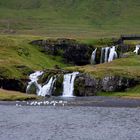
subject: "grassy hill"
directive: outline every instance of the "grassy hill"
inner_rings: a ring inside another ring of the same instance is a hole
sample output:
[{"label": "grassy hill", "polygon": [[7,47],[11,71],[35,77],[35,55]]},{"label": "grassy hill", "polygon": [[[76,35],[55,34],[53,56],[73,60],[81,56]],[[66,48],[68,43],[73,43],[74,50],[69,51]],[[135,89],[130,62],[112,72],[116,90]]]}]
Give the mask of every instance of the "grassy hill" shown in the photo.
[{"label": "grassy hill", "polygon": [[52,68],[56,65],[63,67],[68,66],[68,64],[64,64],[62,58],[58,56],[54,56],[46,55],[45,53],[41,52],[39,47],[35,47],[35,46],[29,44],[29,42],[35,39],[39,39],[44,37],[26,36],[7,36],[1,35],[0,38],[0,79],[1,77],[8,78],[26,78],[23,76],[27,76],[27,73],[31,71],[32,70],[39,70],[47,68]]},{"label": "grassy hill", "polygon": [[107,36],[118,36],[121,34],[136,33],[140,33],[140,9],[139,11],[140,4],[139,0],[80,0],[9,0],[0,0],[0,29],[1,33],[5,33],[12,32],[10,33],[30,34],[39,35],[37,34],[46,35],[52,37],[61,37],[82,38],[104,37]]}]

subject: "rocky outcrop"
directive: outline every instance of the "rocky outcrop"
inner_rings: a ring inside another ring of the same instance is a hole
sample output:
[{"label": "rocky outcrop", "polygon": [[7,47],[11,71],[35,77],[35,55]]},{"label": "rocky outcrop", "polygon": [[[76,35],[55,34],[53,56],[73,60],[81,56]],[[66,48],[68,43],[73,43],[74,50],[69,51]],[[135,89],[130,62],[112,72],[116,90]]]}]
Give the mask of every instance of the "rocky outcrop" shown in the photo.
[{"label": "rocky outcrop", "polygon": [[128,88],[130,88],[136,85],[137,83],[138,85],[139,80],[133,79],[134,78],[129,78],[118,76],[106,76],[103,78],[97,79],[90,76],[86,74],[80,74],[76,77],[75,82],[75,87],[74,94],[77,96],[93,96],[98,94],[98,92],[102,91],[107,92],[111,92],[124,91]]},{"label": "rocky outcrop", "polygon": [[43,52],[46,52],[47,54],[54,55],[54,56],[58,55],[62,57],[63,57],[64,61],[68,63],[72,63],[76,65],[82,65],[89,64],[90,62],[91,54],[94,48],[92,46],[80,43],[75,40],[71,39],[59,39],[55,40],[36,40],[31,42],[31,44],[41,46]]},{"label": "rocky outcrop", "polygon": [[121,91],[125,91],[126,88],[128,88],[132,87],[138,83],[138,81],[134,79],[130,78],[123,77],[117,76],[108,76],[104,77],[101,81],[102,87],[102,91],[107,91],[108,93],[108,91],[112,92]]},{"label": "rocky outcrop", "polygon": [[96,95],[98,90],[100,89],[99,86],[100,85],[99,82],[100,84],[99,80],[96,79],[89,76],[89,75],[84,74],[80,74],[76,77],[74,87],[74,95],[77,96],[92,96]]}]

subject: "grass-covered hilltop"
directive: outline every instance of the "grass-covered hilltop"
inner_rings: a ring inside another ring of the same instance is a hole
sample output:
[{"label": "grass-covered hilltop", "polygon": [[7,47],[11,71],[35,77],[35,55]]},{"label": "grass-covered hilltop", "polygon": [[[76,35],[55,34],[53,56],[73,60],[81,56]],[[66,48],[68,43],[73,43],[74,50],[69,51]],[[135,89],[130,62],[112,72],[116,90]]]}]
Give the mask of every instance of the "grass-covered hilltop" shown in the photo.
[{"label": "grass-covered hilltop", "polygon": [[110,37],[114,36],[118,36],[121,34],[126,34],[131,33],[129,34],[135,33],[133,34],[139,33],[140,29],[139,30],[140,24],[140,12],[139,7],[140,5],[139,0],[116,0],[118,1],[110,0],[52,0],[9,0],[0,0],[0,31],[3,33],[13,33],[28,34],[41,35],[43,34],[52,37],[59,37],[84,38],[101,37],[110,36]]},{"label": "grass-covered hilltop", "polygon": [[[49,80],[51,76],[56,75],[57,79],[54,84],[53,95],[62,95],[62,90],[64,74],[75,71],[81,72],[75,79],[74,92],[75,96],[88,96],[92,95],[115,96],[123,96],[136,98],[140,98],[140,55],[136,55],[134,51],[137,44],[140,44],[140,40],[130,40],[132,41],[125,40],[122,45],[119,41],[121,35],[140,35],[140,9],[139,11],[140,4],[139,0],[116,0],[118,1],[110,0],[34,0],[0,0],[0,88],[0,100],[21,100],[40,99],[34,95],[25,95],[26,89],[29,79],[29,75],[35,71],[40,70],[44,70],[45,72],[43,76],[41,76],[39,80],[40,84],[45,85],[45,82]],[[105,48],[103,53],[102,48],[114,46],[115,45],[116,52],[119,58],[108,63],[101,63],[101,55],[105,55]],[[90,64],[91,54],[97,48],[96,56],[94,64]],[[35,88],[33,84],[31,93],[35,93]]]}]

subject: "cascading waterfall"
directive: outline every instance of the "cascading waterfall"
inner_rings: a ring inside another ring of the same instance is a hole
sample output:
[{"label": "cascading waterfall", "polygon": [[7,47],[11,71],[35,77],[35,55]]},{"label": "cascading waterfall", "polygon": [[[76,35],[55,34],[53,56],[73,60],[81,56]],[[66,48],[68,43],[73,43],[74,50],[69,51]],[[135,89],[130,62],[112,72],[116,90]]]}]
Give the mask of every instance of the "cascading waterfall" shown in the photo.
[{"label": "cascading waterfall", "polygon": [[91,64],[95,64],[95,61],[97,48],[92,52],[91,59]]},{"label": "cascading waterfall", "polygon": [[40,86],[37,82],[39,77],[40,76],[44,73],[41,71],[37,71],[34,73],[30,74],[29,79],[30,79],[30,83],[29,81],[26,89],[26,94],[30,88],[32,84],[36,84],[35,85],[37,89],[37,94],[38,94],[41,88],[41,84]]},{"label": "cascading waterfall", "polygon": [[[114,59],[118,58],[117,53],[115,49],[116,49],[115,46],[111,46],[113,47],[107,47],[101,48],[101,54],[100,59],[100,63],[104,63],[113,61]],[[96,56],[97,48],[92,52],[91,59],[91,64],[96,64]],[[137,50],[136,51],[137,53]]]},{"label": "cascading waterfall", "polygon": [[134,53],[136,53],[138,55],[140,52],[140,45],[136,45],[136,49],[135,47]]},{"label": "cascading waterfall", "polygon": [[64,75],[63,88],[63,92],[62,96],[65,97],[73,97],[74,85],[74,81],[76,77],[77,74],[79,74],[79,72],[75,72],[67,74]]},{"label": "cascading waterfall", "polygon": [[30,73],[29,79],[32,81],[28,82],[28,87],[27,85],[26,91],[28,94],[28,91],[33,83],[36,87],[36,94],[39,96],[43,96],[50,95],[52,91],[54,82],[55,82],[56,78],[51,77],[47,84],[46,84],[43,86],[40,85],[42,84],[38,84],[39,75],[40,76],[44,73],[40,71],[36,71],[35,73],[31,74]]},{"label": "cascading waterfall", "polygon": [[43,86],[42,87],[40,90],[38,95],[41,96],[51,95],[54,83],[56,80],[56,78],[51,77],[47,84],[46,84]]},{"label": "cascading waterfall", "polygon": [[110,62],[117,58],[118,56],[117,57],[117,52],[115,50],[115,46],[112,46],[112,48],[110,48],[109,59],[108,57],[108,62]]}]

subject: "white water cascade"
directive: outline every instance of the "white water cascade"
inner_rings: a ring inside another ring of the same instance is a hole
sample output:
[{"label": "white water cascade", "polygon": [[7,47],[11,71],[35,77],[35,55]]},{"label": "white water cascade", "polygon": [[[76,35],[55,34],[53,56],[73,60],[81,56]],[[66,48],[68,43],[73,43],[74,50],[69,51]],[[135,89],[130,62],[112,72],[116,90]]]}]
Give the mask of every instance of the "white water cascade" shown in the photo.
[{"label": "white water cascade", "polygon": [[38,94],[41,88],[41,85],[37,83],[39,76],[40,76],[44,73],[41,71],[37,71],[34,73],[30,74],[29,79],[30,79],[30,83],[29,81],[26,89],[26,94],[30,88],[32,84],[36,84],[35,85],[37,89],[37,94]]},{"label": "white water cascade", "polygon": [[95,64],[95,61],[97,48],[92,52],[91,59],[91,64]]},{"label": "white water cascade", "polygon": [[28,85],[26,89],[26,91],[27,93],[30,88],[32,84],[35,84],[36,88],[36,94],[39,96],[43,96],[50,95],[52,91],[53,85],[56,79],[56,78],[51,77],[47,84],[46,83],[43,87],[41,84],[38,84],[39,75],[40,76],[44,73],[41,71],[36,71],[35,73],[31,74],[30,73],[29,79],[32,81],[28,82]]},{"label": "white water cascade", "polygon": [[110,47],[104,47],[106,48],[102,48],[101,51],[100,63],[103,63],[108,62],[109,53],[110,49]]},{"label": "white water cascade", "polygon": [[110,62],[117,58],[118,56],[117,57],[117,52],[115,50],[115,46],[112,46],[112,48],[110,48],[109,59],[108,57],[108,62]]},{"label": "white water cascade", "polygon": [[47,84],[44,85],[41,89],[39,93],[39,96],[42,96],[51,95],[54,83],[56,80],[56,78],[51,77]]},{"label": "white water cascade", "polygon": [[136,49],[135,47],[134,54],[135,52],[138,56],[140,49],[140,45],[136,45]]},{"label": "white water cascade", "polygon": [[65,97],[73,97],[74,85],[74,81],[76,77],[77,74],[79,74],[79,72],[75,72],[67,74],[64,75],[63,88],[63,92],[62,96]]}]

